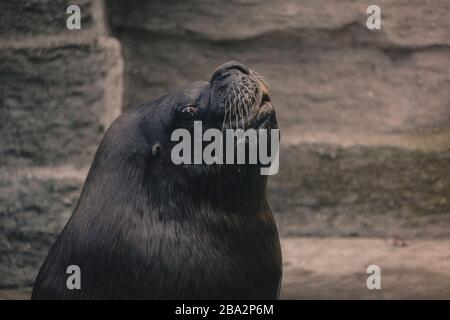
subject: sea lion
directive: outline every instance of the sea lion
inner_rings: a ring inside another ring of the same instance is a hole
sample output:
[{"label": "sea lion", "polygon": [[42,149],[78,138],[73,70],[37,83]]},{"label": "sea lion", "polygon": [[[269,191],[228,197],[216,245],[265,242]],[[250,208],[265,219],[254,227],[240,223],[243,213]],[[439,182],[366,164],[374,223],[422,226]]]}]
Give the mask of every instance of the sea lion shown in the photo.
[{"label": "sea lion", "polygon": [[[32,295],[34,299],[278,299],[282,273],[281,252],[277,229],[266,198],[267,176],[260,174],[259,165],[189,164],[175,165],[171,160],[171,151],[174,145],[170,135],[177,127],[191,130],[193,121],[202,121],[203,127],[221,129],[235,127],[277,129],[275,112],[270,101],[267,86],[261,76],[244,65],[231,60],[215,70],[209,82],[199,82],[123,113],[111,124],[98,148],[74,212],[52,247],[37,276]],[[67,287],[67,268],[72,265],[80,267],[80,289]]]}]

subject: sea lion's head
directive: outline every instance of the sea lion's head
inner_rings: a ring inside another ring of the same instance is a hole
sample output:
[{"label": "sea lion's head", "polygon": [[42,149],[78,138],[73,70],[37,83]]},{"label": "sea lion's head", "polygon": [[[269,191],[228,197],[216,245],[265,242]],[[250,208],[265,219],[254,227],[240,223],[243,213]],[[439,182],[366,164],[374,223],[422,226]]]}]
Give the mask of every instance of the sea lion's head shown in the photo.
[{"label": "sea lion's head", "polygon": [[[173,132],[178,129],[183,129],[194,135],[194,123],[201,123],[203,132],[209,129],[220,130],[225,135],[226,129],[254,129],[259,133],[259,129],[270,130],[278,128],[274,109],[271,103],[267,85],[263,77],[237,61],[230,61],[217,68],[208,82],[195,82],[190,86],[159,98],[156,100],[125,112],[115,121],[106,134],[95,160],[93,166],[103,167],[109,164],[118,168],[109,168],[117,174],[124,170],[134,177],[139,176],[139,183],[148,184],[153,194],[157,193],[162,197],[164,192],[173,192],[181,188],[181,193],[190,192],[201,192],[205,194],[230,194],[234,199],[247,196],[253,197],[259,194],[265,196],[266,177],[260,175],[260,164],[194,164],[173,164],[172,152],[177,142],[172,139]],[[127,181],[134,178],[128,176]]]}]

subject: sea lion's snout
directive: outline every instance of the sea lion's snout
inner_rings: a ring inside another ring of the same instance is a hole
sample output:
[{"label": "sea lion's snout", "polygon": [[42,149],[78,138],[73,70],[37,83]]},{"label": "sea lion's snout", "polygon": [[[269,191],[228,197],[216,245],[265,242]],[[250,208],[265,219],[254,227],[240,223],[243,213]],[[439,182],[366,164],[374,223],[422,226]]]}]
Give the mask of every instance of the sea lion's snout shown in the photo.
[{"label": "sea lion's snout", "polygon": [[212,94],[217,104],[218,111],[223,119],[222,128],[240,128],[244,129],[251,128],[274,128],[277,126],[274,110],[270,100],[268,85],[262,76],[258,73],[250,69],[245,65],[236,61],[229,61],[216,69],[212,76],[210,81],[212,90]]},{"label": "sea lion's snout", "polygon": [[220,77],[227,74],[228,73],[234,69],[240,71],[245,74],[250,74],[250,70],[247,66],[236,61],[232,60],[225,63],[218,67],[215,71],[212,77],[213,80],[216,77]]}]

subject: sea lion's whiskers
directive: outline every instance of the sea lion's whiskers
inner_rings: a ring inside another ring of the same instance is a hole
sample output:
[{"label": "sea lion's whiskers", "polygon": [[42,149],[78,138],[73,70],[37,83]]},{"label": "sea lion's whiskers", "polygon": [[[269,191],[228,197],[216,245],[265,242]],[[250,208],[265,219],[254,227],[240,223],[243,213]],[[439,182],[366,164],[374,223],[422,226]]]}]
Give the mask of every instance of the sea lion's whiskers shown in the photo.
[{"label": "sea lion's whiskers", "polygon": [[246,113],[247,121],[251,119],[251,106],[250,102],[247,102],[246,105]]},{"label": "sea lion's whiskers", "polygon": [[224,128],[226,120],[226,119],[228,112],[227,103],[225,100],[225,107],[224,105],[225,112],[224,110],[224,115],[222,123],[222,125],[221,129],[222,133],[224,132]]},{"label": "sea lion's whiskers", "polygon": [[234,107],[235,111],[235,115],[234,120],[235,118],[235,123],[236,127],[234,128],[238,129],[239,127],[239,116],[237,108],[238,108],[237,104],[235,104]]},{"label": "sea lion's whiskers", "polygon": [[252,107],[255,107],[256,101],[256,99],[255,95],[252,95],[251,101]]},{"label": "sea lion's whiskers", "polygon": [[232,110],[231,109],[231,105],[230,101],[231,101],[230,91],[228,89],[226,92],[226,108],[227,112],[226,116],[228,116],[225,118],[231,128],[231,114]]},{"label": "sea lion's whiskers", "polygon": [[234,120],[236,124],[236,129],[240,128],[239,127],[239,98],[236,87],[233,87],[233,102],[234,116]]},{"label": "sea lion's whiskers", "polygon": [[220,86],[218,90],[218,95],[221,99],[221,103],[223,104],[224,112],[224,117],[222,123],[221,130],[223,131],[224,124],[224,120],[226,116],[226,99],[227,98],[223,97],[223,91]]},{"label": "sea lion's whiskers", "polygon": [[232,114],[233,110],[232,109],[231,100],[228,100],[229,114],[229,129],[233,128],[232,127]]},{"label": "sea lion's whiskers", "polygon": [[237,106],[238,113],[238,117],[240,121],[239,121],[242,126],[243,130],[244,128],[243,116],[242,111],[242,102],[243,101],[239,100],[239,104]]},{"label": "sea lion's whiskers", "polygon": [[243,110],[242,110],[244,103],[243,98],[242,100],[243,96],[241,89],[240,90],[239,86],[237,90],[239,95],[238,94],[239,99],[238,108],[239,115],[241,119],[242,127],[242,129],[245,129],[244,119]]},{"label": "sea lion's whiskers", "polygon": [[244,91],[245,99],[245,104],[244,104],[246,116],[246,120],[249,120],[249,92],[247,87],[246,86]]}]

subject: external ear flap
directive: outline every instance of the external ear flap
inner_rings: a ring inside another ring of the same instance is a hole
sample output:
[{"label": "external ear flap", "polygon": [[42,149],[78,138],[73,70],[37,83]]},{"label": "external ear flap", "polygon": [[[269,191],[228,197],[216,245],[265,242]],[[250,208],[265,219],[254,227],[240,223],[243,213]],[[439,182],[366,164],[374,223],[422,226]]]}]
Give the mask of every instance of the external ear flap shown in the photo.
[{"label": "external ear flap", "polygon": [[152,154],[154,157],[158,157],[160,156],[162,147],[161,146],[159,143],[157,143],[152,146]]}]

